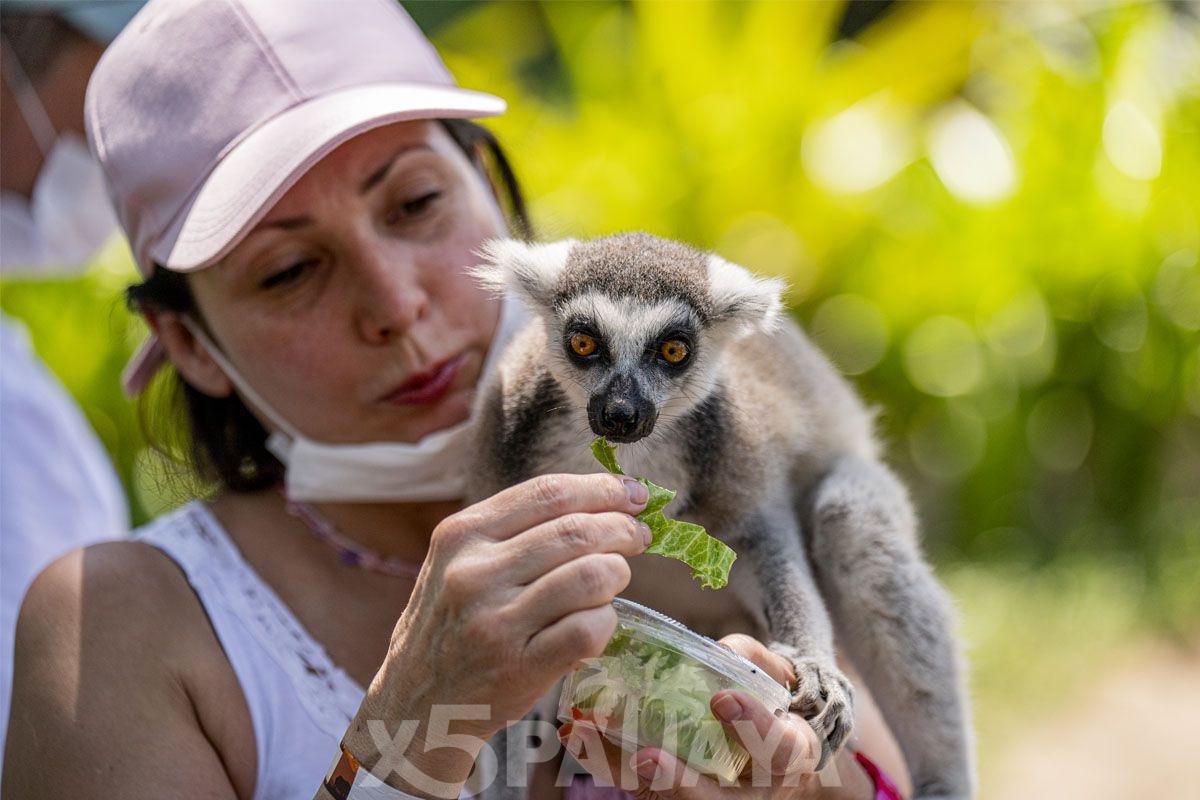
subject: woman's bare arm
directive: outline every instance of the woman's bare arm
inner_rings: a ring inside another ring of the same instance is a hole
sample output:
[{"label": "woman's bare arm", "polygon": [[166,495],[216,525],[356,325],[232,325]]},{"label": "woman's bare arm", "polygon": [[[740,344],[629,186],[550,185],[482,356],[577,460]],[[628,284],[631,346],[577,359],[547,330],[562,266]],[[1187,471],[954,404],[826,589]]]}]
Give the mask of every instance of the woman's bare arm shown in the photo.
[{"label": "woman's bare arm", "polygon": [[[253,739],[247,711],[231,669],[223,671],[211,656],[222,653],[201,607],[181,573],[164,555],[143,543],[115,542],[75,551],[57,560],[36,579],[23,603],[17,627],[13,701],[4,762],[2,795],[5,800],[45,798],[172,798],[224,800],[250,796],[253,790]],[[249,753],[227,750],[247,731],[251,732]]]}]

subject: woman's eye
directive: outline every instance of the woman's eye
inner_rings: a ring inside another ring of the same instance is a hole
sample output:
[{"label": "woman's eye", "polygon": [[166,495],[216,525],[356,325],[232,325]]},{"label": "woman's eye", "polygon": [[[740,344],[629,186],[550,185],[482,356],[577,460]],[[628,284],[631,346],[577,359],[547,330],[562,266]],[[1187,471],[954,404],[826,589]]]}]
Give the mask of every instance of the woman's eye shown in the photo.
[{"label": "woman's eye", "polygon": [[597,349],[597,342],[593,337],[587,334],[577,332],[571,335],[570,345],[573,352],[577,355],[585,357],[593,355]]},{"label": "woman's eye", "polygon": [[399,223],[404,219],[418,216],[425,212],[441,195],[441,191],[431,191],[412,200],[402,203],[389,213],[386,223],[390,225]]},{"label": "woman's eye", "polygon": [[673,339],[662,343],[659,351],[662,358],[670,364],[680,364],[689,356],[689,347],[683,340]]},{"label": "woman's eye", "polygon": [[297,262],[281,270],[272,274],[262,281],[261,286],[264,289],[270,289],[293,282],[300,277],[304,272],[317,263],[315,259],[309,259]]}]

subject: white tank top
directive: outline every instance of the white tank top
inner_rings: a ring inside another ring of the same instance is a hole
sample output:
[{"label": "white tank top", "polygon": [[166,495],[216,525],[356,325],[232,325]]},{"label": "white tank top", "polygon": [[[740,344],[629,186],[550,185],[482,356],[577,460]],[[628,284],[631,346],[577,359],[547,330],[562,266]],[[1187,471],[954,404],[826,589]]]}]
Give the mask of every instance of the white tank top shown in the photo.
[{"label": "white tank top", "polygon": [[341,738],[366,694],[351,677],[333,663],[323,648],[313,639],[272,589],[254,572],[204,503],[193,501],[135,531],[133,537],[160,548],[180,566],[198,596],[243,689],[252,719],[257,752],[255,800],[275,800],[312,797],[335,759]]},{"label": "white tank top", "polygon": [[[132,537],[160,548],[180,567],[198,596],[242,687],[252,719],[257,752],[254,800],[311,799],[337,755],[340,740],[366,694],[348,674],[334,664],[322,646],[314,640],[278,596],[249,565],[205,503],[194,500],[136,530]],[[525,789],[508,788],[502,778],[474,797],[480,800],[524,800]],[[532,719],[553,720],[552,701],[558,690],[547,695],[526,717]],[[490,740],[502,766],[507,763],[502,732]],[[568,757],[573,773],[584,771]],[[464,786],[460,800],[473,797]]]}]

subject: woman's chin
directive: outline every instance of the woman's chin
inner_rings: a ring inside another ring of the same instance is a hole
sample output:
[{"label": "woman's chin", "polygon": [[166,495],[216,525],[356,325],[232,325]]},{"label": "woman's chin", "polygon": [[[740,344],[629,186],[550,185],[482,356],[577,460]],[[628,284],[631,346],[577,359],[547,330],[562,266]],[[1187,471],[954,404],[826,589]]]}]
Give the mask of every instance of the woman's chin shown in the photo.
[{"label": "woman's chin", "polygon": [[385,434],[381,433],[378,439],[414,443],[431,434],[454,426],[468,419],[470,414],[473,391],[469,389],[453,389],[437,402],[427,406],[407,407],[399,424]]},{"label": "woman's chin", "polygon": [[431,409],[430,421],[428,427],[421,435],[427,435],[436,431],[454,426],[468,419],[470,414],[472,391],[468,389],[455,390],[448,394],[435,408]]}]

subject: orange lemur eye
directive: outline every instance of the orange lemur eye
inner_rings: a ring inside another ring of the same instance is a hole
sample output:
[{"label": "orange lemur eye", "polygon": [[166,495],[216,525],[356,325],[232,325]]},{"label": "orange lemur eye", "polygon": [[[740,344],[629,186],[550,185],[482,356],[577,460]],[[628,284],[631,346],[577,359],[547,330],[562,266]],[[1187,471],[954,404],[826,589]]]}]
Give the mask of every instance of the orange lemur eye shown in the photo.
[{"label": "orange lemur eye", "polygon": [[596,352],[597,344],[595,339],[587,334],[577,332],[571,335],[570,345],[574,353],[581,356],[589,356]]},{"label": "orange lemur eye", "polygon": [[660,353],[663,359],[672,364],[678,364],[684,361],[688,357],[689,349],[686,343],[677,339],[673,339],[665,342],[660,346]]}]

